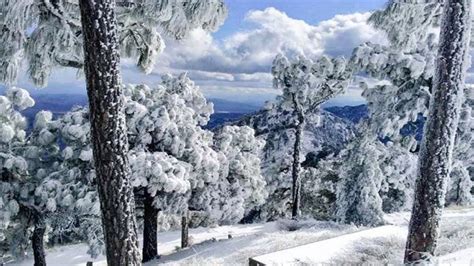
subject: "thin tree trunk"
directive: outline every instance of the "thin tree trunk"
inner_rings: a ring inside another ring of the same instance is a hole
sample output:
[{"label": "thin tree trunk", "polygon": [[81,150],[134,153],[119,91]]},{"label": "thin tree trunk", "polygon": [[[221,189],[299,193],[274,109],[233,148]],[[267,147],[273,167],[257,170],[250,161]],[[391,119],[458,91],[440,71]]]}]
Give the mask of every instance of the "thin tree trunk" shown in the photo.
[{"label": "thin tree trunk", "polygon": [[144,205],[144,221],[143,244],[143,257],[142,262],[147,262],[152,260],[158,258],[158,241],[157,237],[158,229],[157,231],[158,226],[157,221],[159,212],[160,211],[153,206],[153,202],[154,198],[145,190]]},{"label": "thin tree trunk", "polygon": [[34,228],[32,238],[32,246],[34,258],[34,266],[46,266],[46,259],[44,245],[44,235],[46,230],[46,226],[43,217],[39,214],[33,214],[35,215],[34,220]]},{"label": "thin tree trunk", "polygon": [[182,222],[181,227],[182,225],[181,236],[181,248],[184,248],[189,247],[189,228],[188,217],[188,213],[186,213],[186,214],[182,216]]},{"label": "thin tree trunk", "polygon": [[124,111],[124,104],[120,72],[120,59],[118,47],[117,23],[115,13],[115,0],[79,0],[84,40],[84,52],[85,56],[84,65],[90,109],[91,135],[93,146],[95,167],[102,214],[102,222],[104,230],[107,260],[109,265],[140,265],[140,254],[138,246],[133,193],[129,179],[128,144]]},{"label": "thin tree trunk", "polygon": [[464,81],[467,65],[468,47],[470,31],[470,0],[446,0],[441,28],[440,45],[432,98],[429,113],[419,157],[419,176],[416,184],[414,204],[409,227],[409,233],[405,253],[405,263],[414,263],[420,261],[430,261],[434,255],[439,235],[439,228],[442,211],[445,200],[446,187],[452,165],[452,155],[463,97]]},{"label": "thin tree trunk", "polygon": [[301,153],[301,144],[303,136],[304,125],[305,123],[303,114],[301,108],[298,103],[294,99],[294,103],[297,115],[297,123],[295,130],[295,139],[293,153],[292,178],[292,218],[297,219],[300,213],[300,193],[301,183],[300,179],[301,165],[300,159]]}]

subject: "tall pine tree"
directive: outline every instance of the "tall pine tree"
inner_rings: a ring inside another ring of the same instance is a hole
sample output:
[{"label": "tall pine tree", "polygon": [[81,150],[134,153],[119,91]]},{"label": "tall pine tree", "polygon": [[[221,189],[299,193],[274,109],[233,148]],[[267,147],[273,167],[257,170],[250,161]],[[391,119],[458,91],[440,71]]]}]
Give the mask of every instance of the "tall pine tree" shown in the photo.
[{"label": "tall pine tree", "polygon": [[435,252],[439,235],[440,220],[445,201],[446,188],[452,166],[453,152],[463,97],[465,75],[467,70],[471,24],[471,0],[446,0],[444,4],[441,26],[440,42],[433,84],[432,96],[424,138],[422,142],[419,159],[419,176],[416,184],[414,201],[405,254],[405,263],[415,263],[421,261],[430,261]]}]

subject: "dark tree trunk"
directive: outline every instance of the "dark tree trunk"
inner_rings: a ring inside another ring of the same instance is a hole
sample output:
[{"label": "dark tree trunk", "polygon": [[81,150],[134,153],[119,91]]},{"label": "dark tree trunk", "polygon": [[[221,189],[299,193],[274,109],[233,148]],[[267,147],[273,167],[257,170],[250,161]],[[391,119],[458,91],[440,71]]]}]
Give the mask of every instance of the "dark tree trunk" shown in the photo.
[{"label": "dark tree trunk", "polygon": [[157,221],[159,212],[160,211],[153,206],[153,202],[154,198],[145,190],[144,205],[144,217],[143,246],[143,257],[142,262],[147,262],[152,260],[158,258],[158,247],[157,230],[158,226]]},{"label": "dark tree trunk", "polygon": [[470,0],[446,0],[441,28],[440,45],[435,75],[434,86],[427,123],[419,157],[419,176],[416,183],[414,204],[409,227],[409,232],[405,254],[405,263],[414,263],[420,261],[430,261],[434,255],[439,235],[439,228],[442,211],[444,205],[447,181],[452,167],[452,156],[463,96],[464,81],[467,65],[467,59],[470,30]]},{"label": "dark tree trunk", "polygon": [[186,213],[186,214],[182,216],[182,222],[181,227],[182,225],[181,236],[181,248],[184,248],[189,247],[189,228],[188,217],[188,213]]},{"label": "dark tree trunk", "polygon": [[106,248],[107,261],[109,265],[140,265],[140,253],[138,247],[134,209],[134,199],[129,177],[128,146],[127,133],[125,121],[123,96],[120,73],[120,60],[117,37],[117,25],[115,13],[115,0],[79,0],[84,40],[84,52],[85,56],[84,65],[90,109],[91,131],[98,191],[100,200]]},{"label": "dark tree trunk", "polygon": [[34,228],[32,236],[32,246],[34,258],[34,266],[46,266],[46,259],[44,245],[44,236],[46,229],[45,221],[44,221],[43,217],[39,214],[34,214]]},{"label": "dark tree trunk", "polygon": [[297,113],[298,118],[297,123],[298,123],[295,128],[295,139],[293,151],[292,179],[292,218],[297,219],[300,214],[300,193],[301,183],[300,179],[301,165],[300,159],[301,155],[301,144],[303,136],[304,124],[305,126],[304,116],[299,105],[295,102]]}]

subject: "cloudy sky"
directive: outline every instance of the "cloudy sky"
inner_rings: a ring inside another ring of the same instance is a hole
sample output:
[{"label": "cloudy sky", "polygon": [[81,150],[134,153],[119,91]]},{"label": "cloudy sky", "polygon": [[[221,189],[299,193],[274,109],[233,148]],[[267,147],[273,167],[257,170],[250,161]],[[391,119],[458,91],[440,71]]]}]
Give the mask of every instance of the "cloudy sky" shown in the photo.
[{"label": "cloudy sky", "polygon": [[[366,22],[369,12],[383,7],[385,0],[227,0],[229,16],[224,25],[215,33],[207,33],[201,30],[196,30],[186,39],[179,42],[168,40],[164,54],[160,56],[159,62],[152,73],[147,76],[138,72],[132,62],[124,60],[122,69],[124,82],[129,83],[147,83],[151,84],[159,82],[160,75],[167,72],[178,73],[185,71],[201,88],[208,98],[220,98],[260,105],[263,101],[273,99],[279,92],[271,88],[271,77],[270,73],[271,63],[276,54],[283,53],[291,57],[303,54],[309,57],[316,57],[324,53],[334,56],[348,56],[353,48],[360,43],[367,41],[383,42],[383,35],[371,28]],[[35,92],[85,94],[84,81],[76,78],[76,73],[72,70],[59,69],[55,71],[47,88]],[[350,90],[347,94],[336,101],[344,103],[357,103],[361,100],[356,90]],[[24,77],[20,85],[27,88],[34,89]]]}]

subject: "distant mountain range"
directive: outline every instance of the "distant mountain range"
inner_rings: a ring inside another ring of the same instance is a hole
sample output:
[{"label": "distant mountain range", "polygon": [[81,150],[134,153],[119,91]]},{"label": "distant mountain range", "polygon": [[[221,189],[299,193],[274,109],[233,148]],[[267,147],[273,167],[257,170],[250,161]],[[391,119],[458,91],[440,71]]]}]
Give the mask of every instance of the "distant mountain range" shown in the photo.
[{"label": "distant mountain range", "polygon": [[[33,94],[32,96],[36,103],[34,107],[25,110],[23,113],[28,119],[31,124],[33,122],[35,114],[42,110],[49,110],[56,116],[61,115],[68,111],[74,106],[86,106],[88,101],[86,95],[76,94]],[[213,128],[219,125],[235,121],[240,119],[245,115],[256,112],[262,107],[255,105],[214,98],[210,98],[209,101],[213,103],[215,112],[212,116],[207,128]],[[326,107],[325,109],[336,116],[350,121],[357,124],[363,117],[367,116],[367,105],[360,105],[358,106],[346,106],[342,107],[336,106]]]},{"label": "distant mountain range", "polygon": [[333,114],[338,117],[348,120],[354,123],[355,124],[359,123],[362,119],[368,116],[368,110],[367,105],[359,105],[355,106],[334,106],[323,108],[327,111]]}]

